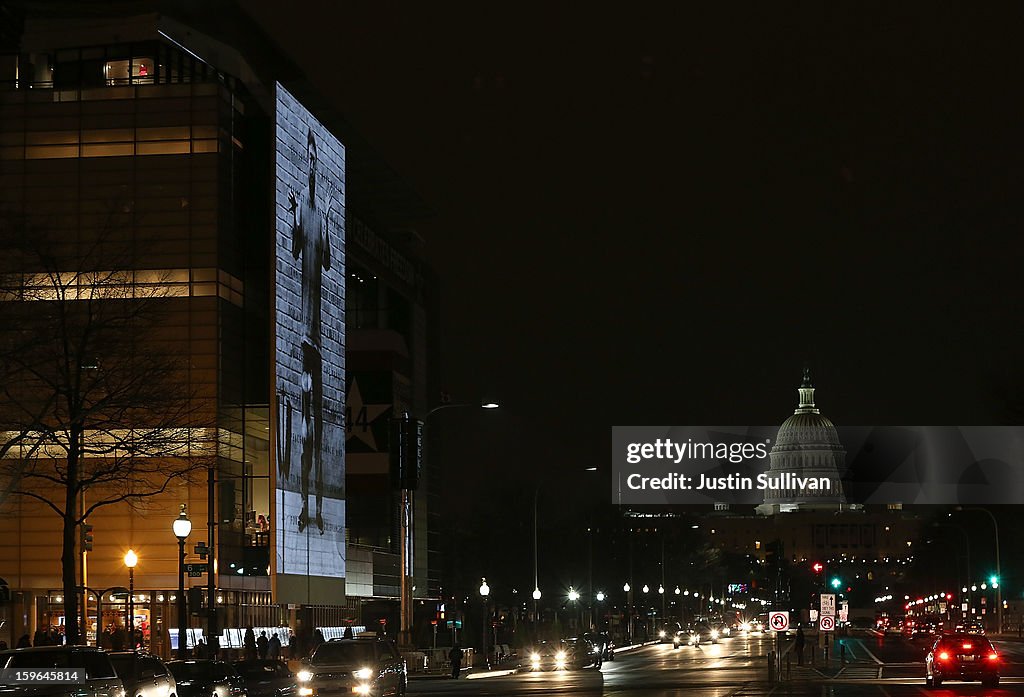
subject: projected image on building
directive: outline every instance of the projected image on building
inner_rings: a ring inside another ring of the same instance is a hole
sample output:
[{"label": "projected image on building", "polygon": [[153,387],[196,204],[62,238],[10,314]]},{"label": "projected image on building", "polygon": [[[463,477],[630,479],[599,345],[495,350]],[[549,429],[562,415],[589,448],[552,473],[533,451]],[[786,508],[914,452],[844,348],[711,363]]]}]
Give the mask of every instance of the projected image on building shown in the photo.
[{"label": "projected image on building", "polygon": [[275,554],[280,602],[312,602],[331,585],[310,583],[307,578],[341,579],[345,576],[344,427],[344,271],[345,149],[294,97],[278,84],[276,110],[276,318],[275,327],[276,383]]}]

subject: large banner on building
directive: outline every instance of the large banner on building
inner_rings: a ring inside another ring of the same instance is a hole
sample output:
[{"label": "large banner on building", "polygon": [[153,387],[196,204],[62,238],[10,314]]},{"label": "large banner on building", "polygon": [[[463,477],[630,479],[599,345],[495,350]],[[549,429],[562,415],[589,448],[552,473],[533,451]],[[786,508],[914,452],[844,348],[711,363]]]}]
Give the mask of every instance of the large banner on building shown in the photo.
[{"label": "large banner on building", "polygon": [[274,577],[276,603],[339,603],[344,591],[345,561],[344,365],[345,235],[345,148],[279,83],[276,90],[276,116],[275,359],[276,373],[275,446]]}]

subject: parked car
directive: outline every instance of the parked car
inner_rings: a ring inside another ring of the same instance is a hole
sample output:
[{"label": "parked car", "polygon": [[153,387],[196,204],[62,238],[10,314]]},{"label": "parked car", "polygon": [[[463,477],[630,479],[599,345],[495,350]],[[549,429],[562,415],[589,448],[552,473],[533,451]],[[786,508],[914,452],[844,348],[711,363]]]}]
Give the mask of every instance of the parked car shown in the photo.
[{"label": "parked car", "polygon": [[299,687],[297,676],[289,668],[286,662],[276,659],[252,659],[234,662],[233,667],[241,675],[248,693],[247,697],[292,697],[298,694]]},{"label": "parked car", "polygon": [[[74,697],[85,694],[91,697],[125,697],[125,690],[122,681],[106,653],[94,647],[78,646],[47,646],[41,647],[17,649],[0,652],[0,668],[2,676],[0,684],[0,694],[16,695],[20,697]],[[38,685],[20,681],[19,672],[41,670],[69,674],[67,683]]]},{"label": "parked car", "polygon": [[247,692],[242,678],[229,663],[223,661],[203,659],[172,660],[166,664],[175,678],[178,691],[177,697],[247,697]]},{"label": "parked car", "polygon": [[123,683],[127,697],[171,697],[178,694],[174,677],[162,660],[154,656],[133,652],[108,652],[108,656]]},{"label": "parked car", "polygon": [[404,695],[407,689],[408,679],[406,663],[392,642],[374,637],[326,642],[317,647],[311,656],[304,661],[298,673],[301,688],[311,688],[314,694],[322,696],[334,692],[350,695],[371,695],[375,697]]},{"label": "parked car", "polygon": [[987,637],[971,634],[952,634],[937,639],[925,659],[925,681],[927,686],[939,687],[946,680],[982,681],[983,685],[991,687],[998,685],[1002,660]]}]

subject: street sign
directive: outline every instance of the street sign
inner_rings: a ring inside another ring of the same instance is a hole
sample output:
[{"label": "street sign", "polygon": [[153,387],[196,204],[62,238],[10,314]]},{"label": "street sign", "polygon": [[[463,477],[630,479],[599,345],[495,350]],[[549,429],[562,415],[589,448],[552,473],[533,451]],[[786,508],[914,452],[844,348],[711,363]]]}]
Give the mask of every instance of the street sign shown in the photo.
[{"label": "street sign", "polygon": [[830,615],[834,616],[836,613],[836,598],[835,594],[820,594],[820,609],[821,615]]},{"label": "street sign", "polygon": [[822,614],[819,619],[819,631],[833,631],[835,627],[835,617],[832,615],[826,615]]},{"label": "street sign", "polygon": [[838,616],[838,621],[842,623],[848,622],[848,610],[840,609]]},{"label": "street sign", "polygon": [[189,576],[199,576],[209,571],[209,563],[192,563],[184,565],[185,571],[188,572]]},{"label": "street sign", "polygon": [[961,610],[963,613],[967,613],[969,607],[968,603],[962,603]]},{"label": "street sign", "polygon": [[789,611],[774,611],[769,613],[769,628],[775,631],[786,631],[789,627]]},{"label": "street sign", "polygon": [[817,622],[819,614],[819,611],[816,609],[810,609],[809,614],[810,612],[810,621],[813,622]]}]

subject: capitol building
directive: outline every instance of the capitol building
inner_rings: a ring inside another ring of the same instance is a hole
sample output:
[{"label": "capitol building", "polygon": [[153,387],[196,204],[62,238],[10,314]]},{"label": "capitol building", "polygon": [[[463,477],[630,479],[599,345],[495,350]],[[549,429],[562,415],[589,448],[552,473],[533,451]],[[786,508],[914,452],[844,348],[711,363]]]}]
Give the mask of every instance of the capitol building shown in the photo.
[{"label": "capitol building", "polygon": [[841,482],[846,453],[834,424],[815,406],[813,385],[809,369],[805,367],[802,381],[798,390],[799,400],[796,410],[780,427],[769,455],[770,468],[766,475],[774,481],[805,481],[816,482],[823,478],[836,483],[833,489],[813,487],[765,489],[764,502],[755,509],[759,515],[771,515],[801,511],[837,511],[860,507],[847,505]]}]

